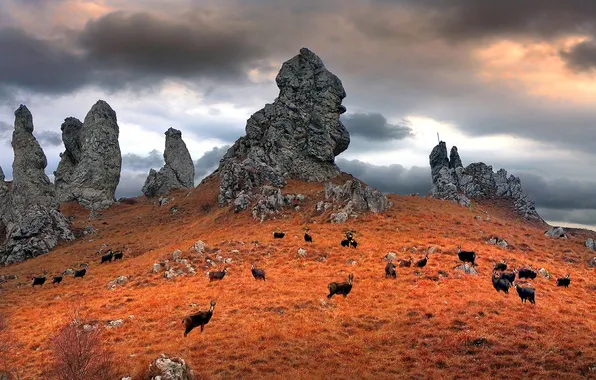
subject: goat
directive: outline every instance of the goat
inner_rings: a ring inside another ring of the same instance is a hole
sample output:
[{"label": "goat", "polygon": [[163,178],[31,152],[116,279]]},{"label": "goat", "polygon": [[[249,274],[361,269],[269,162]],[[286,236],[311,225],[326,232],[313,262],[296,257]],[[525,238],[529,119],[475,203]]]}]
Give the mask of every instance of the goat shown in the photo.
[{"label": "goat", "polygon": [[52,284],[57,284],[61,283],[61,282],[63,278],[63,276],[54,276],[52,280]]},{"label": "goat", "polygon": [[391,277],[395,279],[396,277],[396,265],[391,262],[390,262],[386,265],[385,270],[385,276],[386,278]]},{"label": "goat", "polygon": [[222,280],[227,273],[228,272],[227,267],[224,266],[224,267],[223,271],[217,271],[209,272],[208,274],[210,281],[211,282],[215,280]]},{"label": "goat", "polygon": [[86,273],[88,266],[87,264],[84,264],[85,266],[86,267],[80,270],[75,270],[74,273],[74,278],[81,277],[79,278],[83,278],[86,274]]},{"label": "goat", "polygon": [[500,274],[500,278],[508,280],[511,283],[513,283],[515,279],[516,275],[516,271],[513,271],[513,272],[506,273],[508,272],[503,272]]},{"label": "goat", "polygon": [[501,277],[496,273],[493,271],[492,281],[494,289],[498,292],[502,290],[504,293],[508,294],[510,286],[511,287],[512,286],[510,281],[507,279]]},{"label": "goat", "polygon": [[425,258],[420,260],[419,260],[415,263],[416,267],[423,268],[425,266],[426,266],[428,259],[428,255],[425,255]]},{"label": "goat", "polygon": [[342,247],[349,247],[350,245],[350,240],[345,239],[343,240],[342,240],[340,244],[341,244]]},{"label": "goat", "polygon": [[535,304],[535,290],[531,288],[522,287],[517,284],[516,282],[515,287],[521,299],[522,303],[525,303],[527,299],[528,300],[533,304]]},{"label": "goat", "polygon": [[398,265],[401,267],[410,267],[413,261],[412,257],[410,257],[409,260],[400,259],[398,262]]},{"label": "goat", "polygon": [[184,337],[186,337],[188,333],[196,327],[200,326],[202,334],[204,329],[204,325],[206,325],[212,317],[214,308],[216,304],[215,300],[210,301],[210,307],[208,311],[201,311],[197,313],[191,315],[183,319],[182,323],[185,327]]},{"label": "goat", "polygon": [[312,243],[313,241],[312,236],[307,232],[305,232],[304,237],[305,242],[310,242]]},{"label": "goat", "polygon": [[531,269],[531,265],[530,268],[523,268],[518,271],[518,278],[523,279],[521,278],[535,279],[537,275],[537,273],[533,270]]},{"label": "goat", "polygon": [[266,280],[265,276],[265,272],[263,269],[255,268],[254,264],[252,262],[251,265],[251,270],[253,277],[257,280],[261,279],[265,281]]},{"label": "goat", "polygon": [[32,286],[33,287],[36,285],[43,286],[44,282],[45,284],[47,272],[44,271],[44,273],[42,277],[33,277]]},{"label": "goat", "polygon": [[119,251],[114,252],[113,260],[115,261],[123,258],[123,253],[121,250]]},{"label": "goat", "polygon": [[507,265],[506,260],[504,260],[500,263],[496,263],[494,266],[494,270],[499,271],[505,271],[507,269]]},{"label": "goat", "polygon": [[350,242],[350,246],[353,248],[357,248],[358,242],[356,240],[352,239]]},{"label": "goat", "polygon": [[460,261],[464,262],[468,262],[472,264],[473,267],[475,265],[476,253],[473,251],[462,251],[460,246],[458,244],[457,248],[458,256]]},{"label": "goat", "polygon": [[568,273],[565,277],[557,279],[557,286],[561,286],[568,287],[570,284],[570,274]]},{"label": "goat", "polygon": [[285,235],[285,233],[283,232],[274,232],[273,235],[274,239],[280,239],[284,237]]},{"label": "goat", "polygon": [[101,257],[101,261],[100,264],[103,264],[105,262],[111,262],[113,258],[114,254],[110,249],[109,252],[109,253]]},{"label": "goat", "polygon": [[329,294],[327,297],[329,300],[333,295],[338,294],[342,294],[345,298],[350,292],[352,288],[353,276],[353,274],[349,274],[348,277],[348,281],[346,282],[336,283],[338,282],[332,282],[328,284]]}]

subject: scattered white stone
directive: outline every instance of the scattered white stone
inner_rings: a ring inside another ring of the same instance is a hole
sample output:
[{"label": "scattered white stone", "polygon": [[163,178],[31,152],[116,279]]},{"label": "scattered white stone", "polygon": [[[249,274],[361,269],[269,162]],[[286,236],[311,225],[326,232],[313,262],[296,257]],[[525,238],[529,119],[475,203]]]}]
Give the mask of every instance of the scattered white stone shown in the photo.
[{"label": "scattered white stone", "polygon": [[107,285],[108,290],[114,290],[116,287],[121,286],[128,282],[128,278],[125,276],[120,276],[115,279],[109,282]]},{"label": "scattered white stone", "polygon": [[161,264],[159,263],[154,263],[152,271],[154,273],[159,273],[161,269]]},{"label": "scattered white stone", "polygon": [[298,254],[299,256],[304,258],[305,256],[306,258],[307,252],[305,249],[301,248],[298,249]]},{"label": "scattered white stone", "polygon": [[120,319],[117,320],[110,321],[109,320],[105,326],[106,329],[117,328],[119,328],[123,326],[124,324],[124,320]]},{"label": "scattered white stone", "polygon": [[179,260],[182,253],[179,249],[177,249],[173,252],[172,256],[174,261],[178,261]]}]

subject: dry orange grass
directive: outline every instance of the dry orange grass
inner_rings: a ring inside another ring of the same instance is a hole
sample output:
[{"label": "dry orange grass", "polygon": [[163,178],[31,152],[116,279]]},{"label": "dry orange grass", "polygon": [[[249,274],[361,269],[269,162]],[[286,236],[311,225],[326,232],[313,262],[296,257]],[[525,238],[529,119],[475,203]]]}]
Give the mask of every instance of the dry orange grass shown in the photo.
[{"label": "dry orange grass", "polygon": [[[342,225],[326,224],[327,215],[319,216],[313,210],[323,191],[322,185],[291,182],[283,192],[304,193],[308,198],[299,211],[289,210],[277,219],[258,224],[247,212],[238,214],[216,207],[217,183],[209,178],[188,196],[183,191],[171,195],[175,200],[161,207],[141,197],[135,205],[114,205],[97,219],[87,220],[88,212],[73,204],[63,206],[64,214],[75,217],[74,227],[95,226],[98,234],[84,236],[41,257],[0,270],[0,274],[17,274],[20,278],[4,284],[0,294],[0,307],[19,342],[14,347],[23,378],[43,378],[49,360],[49,338],[67,321],[74,303],[81,303],[81,316],[102,326],[107,320],[125,319],[124,327],[104,331],[103,335],[115,352],[124,374],[139,376],[160,353],[183,357],[201,378],[294,378],[375,379],[382,378],[434,379],[445,378],[582,378],[596,376],[596,287],[593,270],[585,266],[590,253],[583,245],[586,236],[579,232],[565,242],[544,237],[545,226],[527,224],[504,208],[479,203],[471,210],[446,202],[410,196],[389,196],[394,205],[385,215],[367,215]],[[151,274],[152,264],[180,248],[184,257],[200,263],[199,255],[188,250],[199,239],[233,260],[227,278],[210,284],[201,266],[195,276],[166,280],[162,274]],[[534,279],[537,305],[523,305],[513,288],[509,295],[495,292],[490,281],[491,266],[505,257],[512,267],[527,264],[548,269],[555,277],[571,273],[571,286],[567,289],[555,287],[555,280]],[[397,280],[385,279],[383,255],[392,250],[399,257],[419,259],[428,246],[436,249],[418,276],[415,268],[398,268]],[[65,278],[61,285],[31,289],[29,278],[47,270],[51,276],[82,263],[91,264],[84,279]],[[210,299],[217,299],[214,315],[202,334],[196,328],[184,339],[181,319],[194,311],[207,309]],[[480,276],[469,276],[455,270],[457,244],[477,252]],[[104,242],[113,248],[129,247],[124,261],[100,265],[96,252]],[[345,281],[349,272],[356,276],[351,294],[327,299],[329,281]],[[344,248],[338,244],[347,228],[357,231],[358,249]],[[506,250],[484,243],[494,233],[517,248]],[[251,259],[267,272],[267,282],[253,280],[250,270]],[[129,276],[129,283],[113,291],[106,290],[106,283],[120,275]],[[303,242],[304,225],[308,224],[315,243]],[[289,231],[284,239],[272,239],[274,229]],[[296,256],[300,246],[308,251],[306,259]],[[438,270],[448,271],[449,278],[437,277]],[[327,262],[316,261],[323,254]]]}]

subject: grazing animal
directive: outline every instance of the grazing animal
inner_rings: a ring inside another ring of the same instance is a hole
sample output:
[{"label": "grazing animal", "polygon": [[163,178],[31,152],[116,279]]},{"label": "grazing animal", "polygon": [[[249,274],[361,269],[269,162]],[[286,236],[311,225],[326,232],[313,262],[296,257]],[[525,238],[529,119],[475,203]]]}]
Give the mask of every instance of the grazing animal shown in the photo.
[{"label": "grazing animal", "polygon": [[525,278],[531,279],[535,279],[537,275],[537,273],[533,270],[531,268],[523,268],[518,271],[518,276],[520,279]]},{"label": "grazing animal", "polygon": [[420,260],[419,260],[415,263],[416,267],[423,268],[425,266],[426,266],[428,259],[428,255],[425,255],[425,258]]},{"label": "grazing animal", "polygon": [[215,300],[210,301],[210,307],[208,311],[201,311],[197,313],[191,315],[183,319],[182,323],[185,327],[184,337],[186,337],[189,332],[196,327],[200,326],[202,334],[204,329],[204,325],[206,325],[210,320],[213,314],[213,311],[216,304]]},{"label": "grazing animal", "polygon": [[349,274],[348,277],[348,281],[346,282],[336,283],[338,282],[332,282],[328,284],[329,294],[327,297],[329,300],[333,295],[338,294],[342,294],[345,298],[350,292],[352,288],[353,276],[353,274]]},{"label": "grazing animal", "polygon": [[508,272],[503,272],[500,274],[500,278],[508,280],[511,283],[513,283],[515,279],[516,275],[516,271],[513,271],[513,272],[506,273]]},{"label": "grazing animal", "polygon": [[457,248],[458,256],[461,262],[468,262],[472,264],[473,267],[475,265],[476,253],[473,251],[462,251],[460,246],[458,244]]},{"label": "grazing animal", "polygon": [[111,250],[110,250],[108,254],[102,256],[100,264],[103,264],[105,262],[111,262],[113,258],[114,254]]},{"label": "grazing animal", "polygon": [[275,232],[274,231],[273,236],[275,239],[280,239],[284,237],[285,235],[285,233],[283,232]]},{"label": "grazing animal", "polygon": [[312,236],[307,232],[304,234],[304,238],[305,242],[313,242]]},{"label": "grazing animal", "polygon": [[115,261],[123,258],[123,253],[121,250],[119,251],[114,252],[113,260]]},{"label": "grazing animal", "polygon": [[352,239],[350,242],[350,246],[353,248],[357,248],[358,242],[356,240]]},{"label": "grazing animal", "polygon": [[519,286],[519,284],[515,284],[515,287],[521,299],[522,303],[525,303],[527,299],[528,300],[533,304],[535,304],[535,290],[533,289]]},{"label": "grazing animal", "polygon": [[251,270],[253,277],[257,280],[261,279],[265,281],[266,280],[265,276],[265,272],[263,269],[255,268],[254,264],[252,262],[251,265]]},{"label": "grazing animal", "polygon": [[391,277],[395,279],[396,277],[396,265],[391,262],[390,262],[386,265],[385,270],[385,276],[386,278]]},{"label": "grazing animal", "polygon": [[209,275],[210,282],[214,281],[215,280],[222,280],[228,272],[227,267],[224,267],[223,271],[217,271],[209,272],[208,277]]},{"label": "grazing animal", "polygon": [[84,268],[80,270],[75,270],[74,273],[74,278],[81,277],[79,278],[83,278],[86,274],[87,268],[88,267],[85,263],[85,268]]},{"label": "grazing animal", "polygon": [[568,273],[565,277],[557,279],[557,286],[561,286],[568,287],[570,284],[570,274]]},{"label": "grazing animal", "polygon": [[510,286],[511,287],[512,286],[510,281],[504,278],[501,278],[498,274],[493,271],[492,281],[493,285],[493,286],[497,292],[502,291],[507,294],[508,294]]},{"label": "grazing animal", "polygon": [[349,247],[350,245],[350,240],[345,239],[341,241],[341,246],[344,247]]},{"label": "grazing animal", "polygon": [[63,278],[63,276],[54,276],[52,280],[52,284],[57,284],[61,283],[61,282]]},{"label": "grazing animal", "polygon": [[32,287],[34,287],[36,285],[43,286],[44,282],[45,284],[47,272],[44,271],[44,273],[42,277],[33,277]]},{"label": "grazing animal", "polygon": [[398,262],[398,265],[401,267],[410,267],[413,261],[413,260],[410,256],[409,260],[400,259]]},{"label": "grazing animal", "polygon": [[504,260],[500,263],[495,264],[494,269],[494,270],[499,271],[503,271],[507,270],[507,267],[506,260]]}]

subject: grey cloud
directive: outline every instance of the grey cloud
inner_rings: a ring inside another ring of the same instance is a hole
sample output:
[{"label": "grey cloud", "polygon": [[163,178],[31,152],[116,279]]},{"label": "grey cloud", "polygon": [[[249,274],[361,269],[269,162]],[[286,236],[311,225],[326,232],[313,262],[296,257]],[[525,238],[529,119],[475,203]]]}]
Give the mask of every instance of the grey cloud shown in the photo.
[{"label": "grey cloud", "polygon": [[126,197],[136,197],[142,194],[141,190],[147,177],[147,173],[141,173],[137,171],[126,170],[122,170],[119,183],[115,193],[115,198]]},{"label": "grey cloud", "polygon": [[12,132],[14,128],[8,123],[1,121],[0,122],[0,139],[3,139],[9,137]]},{"label": "grey cloud", "polygon": [[571,180],[564,178],[548,179],[536,175],[528,174],[519,174],[523,188],[536,202],[537,206],[550,209],[591,209],[596,211],[596,182],[590,181]]},{"label": "grey cloud", "polygon": [[591,71],[596,69],[596,44],[595,40],[586,40],[588,41],[583,41],[573,46],[568,50],[560,52],[561,56],[566,62],[571,69],[579,71]]},{"label": "grey cloud", "polygon": [[62,146],[62,138],[60,133],[46,130],[42,130],[34,133],[36,138],[41,145],[58,146]]},{"label": "grey cloud", "polygon": [[146,156],[141,156],[133,153],[129,153],[122,155],[122,165],[123,169],[128,169],[132,171],[144,171],[146,177],[150,168],[158,169],[164,165],[163,154],[157,150],[153,150]]},{"label": "grey cloud", "polygon": [[207,152],[200,158],[195,162],[195,182],[199,183],[198,182],[208,175],[217,168],[221,159],[225,154],[230,147],[230,145],[226,145],[221,147],[215,147],[211,150]]},{"label": "grey cloud", "polygon": [[592,209],[574,209],[570,210],[562,209],[553,209],[537,207],[537,211],[544,219],[553,223],[569,223],[582,224],[595,231],[596,231],[596,210]]},{"label": "grey cloud", "polygon": [[376,141],[397,140],[413,136],[411,128],[407,121],[403,120],[400,124],[389,124],[384,116],[379,113],[353,113],[342,115],[341,120],[352,136],[359,136],[369,140]]},{"label": "grey cloud", "polygon": [[379,166],[356,160],[337,159],[336,163],[342,171],[349,173],[373,187],[383,192],[388,193],[403,194],[418,193],[422,195],[429,193],[431,187],[430,168],[413,167],[408,170],[401,165],[397,164],[386,166]]}]

